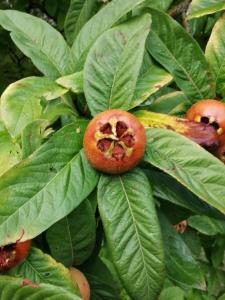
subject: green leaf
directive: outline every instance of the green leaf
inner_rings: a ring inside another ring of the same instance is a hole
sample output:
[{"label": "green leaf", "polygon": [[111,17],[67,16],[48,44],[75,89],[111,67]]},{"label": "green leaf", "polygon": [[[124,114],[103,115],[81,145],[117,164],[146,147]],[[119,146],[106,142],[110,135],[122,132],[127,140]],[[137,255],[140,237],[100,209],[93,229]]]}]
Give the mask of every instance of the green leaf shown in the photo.
[{"label": "green leaf", "polygon": [[211,236],[220,234],[221,235],[225,235],[225,221],[219,220],[202,215],[195,215],[197,216],[192,216],[188,218],[188,225],[197,230],[201,233],[207,235]]},{"label": "green leaf", "polygon": [[82,71],[70,75],[64,76],[56,80],[57,83],[63,87],[69,90],[70,90],[75,93],[83,93],[83,73]]},{"label": "green leaf", "polygon": [[94,14],[97,7],[97,1],[95,0],[71,0],[69,8],[66,17],[64,25],[65,34],[68,41],[70,45],[73,43],[77,35],[81,29],[85,24]]},{"label": "green leaf", "polygon": [[112,27],[120,18],[143,2],[144,0],[114,0],[109,3],[103,8],[94,16],[86,23],[79,33],[72,46],[72,53],[76,63],[76,71],[82,70],[86,57],[91,47],[98,37],[105,31]]},{"label": "green leaf", "polygon": [[155,299],[161,288],[164,278],[164,264],[163,249],[160,230],[149,183],[146,177],[140,169],[135,169],[121,176],[110,176],[102,175],[98,187],[98,200],[99,208],[110,253],[114,264],[124,286],[131,297],[136,300],[148,300]]},{"label": "green leaf", "polygon": [[197,42],[174,20],[166,14],[153,9],[148,9],[152,17],[152,26],[151,31],[147,40],[147,49],[156,60],[161,64],[170,72],[179,88],[185,93],[189,100],[193,102],[200,99],[215,97],[215,85],[207,63],[203,53]]},{"label": "green leaf", "polygon": [[225,15],[223,15],[216,23],[214,27],[213,28],[212,32],[207,44],[205,54],[208,61],[214,73],[216,82],[216,86],[218,93],[221,93],[224,97],[225,95],[225,39],[224,35],[225,27]]},{"label": "green leaf", "polygon": [[87,124],[85,121],[80,121],[66,126],[60,130],[42,146],[30,156],[4,174],[0,179],[0,189],[1,193],[0,206],[0,245],[4,245],[16,242],[20,237],[22,241],[33,238],[64,217],[73,210],[86,198],[96,185],[98,180],[98,174],[88,163],[82,150],[79,152],[82,146],[83,135]]},{"label": "green leaf", "polygon": [[200,214],[207,215],[210,217],[215,217],[220,219],[225,220],[225,216],[217,210],[212,207],[198,198],[198,197],[185,187],[176,180],[168,175],[158,171],[146,170],[145,171],[152,185],[154,195],[157,197],[175,204],[187,209],[195,213],[196,214]]},{"label": "green leaf", "polygon": [[91,292],[91,299],[94,300],[98,300],[102,299],[107,300],[116,300],[120,299],[119,294],[117,283],[113,277],[108,267],[109,266],[104,263],[105,259],[103,262],[98,256],[96,258],[89,260],[87,264],[85,264],[83,271],[88,280],[90,286]]},{"label": "green leaf", "polygon": [[147,145],[144,160],[161,169],[173,177],[207,203],[221,211],[223,213],[225,213],[225,200],[224,196],[225,192],[225,167],[223,163],[212,155],[206,151],[197,144],[182,136],[170,130],[155,128],[149,128],[146,130],[147,136]]},{"label": "green leaf", "polygon": [[19,162],[20,158],[21,150],[19,144],[16,143],[11,137],[8,132],[0,121],[0,175],[1,175],[14,165]]},{"label": "green leaf", "polygon": [[16,300],[21,299],[25,300],[32,299],[44,299],[65,300],[81,300],[80,297],[60,287],[48,284],[41,284],[37,287],[33,287],[32,285],[27,285],[23,283],[23,279],[18,279],[13,277],[5,276],[0,276],[0,296],[1,300]]},{"label": "green leaf", "polygon": [[10,34],[12,39],[16,45],[24,54],[30,58],[35,66],[45,75],[51,78],[56,78],[61,75],[65,75],[73,72],[73,67],[70,50],[61,34],[44,20],[25,13],[13,10],[0,10],[0,25],[5,29],[11,32]]},{"label": "green leaf", "polygon": [[217,300],[225,300],[225,294],[224,294]]},{"label": "green leaf", "polygon": [[17,277],[27,278],[31,281],[37,284],[44,283],[51,284],[56,286],[61,287],[70,292],[75,293],[79,295],[78,287],[76,288],[73,281],[72,282],[71,276],[67,268],[65,268],[62,264],[58,263],[50,256],[44,253],[40,250],[36,248],[31,248],[29,254],[23,262],[9,271],[8,274],[9,275]]},{"label": "green leaf", "polygon": [[47,239],[50,249],[52,256],[58,261],[69,267],[69,266],[82,264],[91,254],[94,248],[95,244],[96,230],[96,226],[94,212],[90,203],[88,200],[84,200],[74,211],[64,218],[55,224],[47,230]]},{"label": "green leaf", "polygon": [[146,68],[146,70],[142,73],[140,74],[138,78],[135,92],[133,101],[133,107],[137,106],[147,99],[149,96],[156,92],[162,87],[166,85],[172,81],[173,77],[167,72],[163,69],[156,65],[152,63]]},{"label": "green leaf", "polygon": [[187,19],[197,18],[202,16],[214,13],[225,9],[225,5],[224,0],[192,0],[187,13]]},{"label": "green leaf", "polygon": [[[119,108],[125,110],[129,110],[134,106],[133,99],[138,76],[140,71],[143,59],[146,38],[150,29],[151,20],[150,15],[147,14],[141,17],[136,18],[127,23],[118,26],[104,33],[96,42],[89,52],[84,68],[84,90],[88,105],[93,115],[105,110],[115,108]],[[133,50],[138,48],[138,52]]]},{"label": "green leaf", "polygon": [[184,297],[184,291],[178,287],[171,287],[164,289],[161,293],[159,299],[160,300],[182,300],[186,299]]},{"label": "green leaf", "polygon": [[160,220],[162,231],[164,244],[165,254],[165,261],[167,273],[169,278],[185,287],[196,287],[201,289],[205,289],[205,283],[203,273],[198,262],[194,258],[190,250],[183,240],[181,236],[174,230],[172,226],[163,214],[160,213]]},{"label": "green leaf", "polygon": [[47,78],[43,77],[29,77],[18,81],[8,86],[8,87],[4,92],[1,97],[1,117],[5,125],[9,132],[13,137],[17,137],[28,124],[40,118],[42,111],[42,107],[40,102],[42,96],[47,100],[54,99],[62,95],[68,91],[61,87],[54,82]]},{"label": "green leaf", "polygon": [[22,146],[22,159],[26,158],[42,145],[42,143],[44,138],[46,138],[48,134],[52,132],[52,129],[46,129],[49,125],[49,121],[39,119],[27,125],[24,129],[21,136]]},{"label": "green leaf", "polygon": [[65,116],[69,116],[73,117],[77,116],[77,114],[75,110],[69,105],[63,101],[63,97],[48,102],[46,106],[43,110],[40,118],[48,120],[51,123],[55,122],[59,117]]},{"label": "green leaf", "polygon": [[186,113],[188,107],[190,107],[190,103],[188,99],[183,92],[177,91],[169,93],[168,93],[159,97],[152,103],[147,108],[151,111],[168,114],[173,115],[182,115]]},{"label": "green leaf", "polygon": [[172,4],[173,0],[162,0],[158,1],[152,0],[145,0],[145,3],[142,5],[140,6],[145,8],[147,7],[151,7],[159,10],[166,11],[167,11],[171,4]]}]

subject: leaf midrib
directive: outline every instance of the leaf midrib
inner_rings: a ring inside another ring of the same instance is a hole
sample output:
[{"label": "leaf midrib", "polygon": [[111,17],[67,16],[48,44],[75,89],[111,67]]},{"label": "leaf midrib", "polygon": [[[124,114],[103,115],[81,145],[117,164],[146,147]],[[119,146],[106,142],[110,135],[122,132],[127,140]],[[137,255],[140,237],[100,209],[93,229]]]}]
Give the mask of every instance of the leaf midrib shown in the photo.
[{"label": "leaf midrib", "polygon": [[168,48],[165,44],[161,39],[157,33],[152,29],[151,28],[152,33],[156,35],[159,40],[160,40],[161,44],[166,51],[170,56],[172,59],[184,73],[192,84],[196,91],[197,91],[201,98],[204,98],[204,96],[195,83],[192,78],[182,65],[181,65],[173,54]]},{"label": "leaf midrib", "polygon": [[[52,58],[48,56],[48,54],[43,51],[43,48],[41,48],[37,45],[40,45],[36,42],[35,38],[34,40],[26,33],[20,29],[14,21],[12,18],[12,20],[7,16],[5,15],[9,21],[10,22],[17,28],[18,32],[20,32],[20,34],[24,35],[24,37],[28,40],[33,41],[31,42],[37,46],[37,50],[38,50],[48,58],[48,59],[59,73],[60,75],[64,75],[64,72],[61,72],[58,67],[59,66],[55,64],[54,60],[50,59]],[[17,35],[17,34],[14,29],[10,29],[9,31],[13,34]],[[43,25],[40,26],[43,28]],[[65,45],[67,48],[66,42]],[[66,66],[65,67],[66,69]]]},{"label": "leaf midrib", "polygon": [[131,206],[129,200],[129,198],[124,185],[122,179],[120,175],[119,179],[121,183],[122,188],[124,192],[125,198],[127,200],[128,206],[131,216],[133,220],[133,224],[135,231],[139,246],[139,248],[141,252],[142,259],[144,267],[145,274],[147,282],[147,287],[148,293],[146,294],[150,295],[150,287],[148,278],[147,265],[142,248],[142,244],[139,235],[138,230],[136,224],[136,220],[133,214]]},{"label": "leaf midrib", "polygon": [[50,181],[48,181],[44,187],[29,199],[21,206],[10,215],[0,224],[0,228],[9,222],[14,216],[15,215],[19,213],[23,208],[25,206],[29,203],[33,201],[34,197],[35,198],[44,190],[62,173],[72,162],[73,160],[77,159],[77,158],[80,153],[80,150],[79,152],[75,154],[71,160],[61,169],[60,170]]}]

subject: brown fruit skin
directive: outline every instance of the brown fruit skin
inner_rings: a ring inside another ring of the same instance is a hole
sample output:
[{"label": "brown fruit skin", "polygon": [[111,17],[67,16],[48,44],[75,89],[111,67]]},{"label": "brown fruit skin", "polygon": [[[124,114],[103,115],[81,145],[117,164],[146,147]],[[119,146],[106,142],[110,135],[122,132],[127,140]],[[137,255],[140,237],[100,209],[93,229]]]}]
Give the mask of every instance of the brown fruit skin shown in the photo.
[{"label": "brown fruit skin", "polygon": [[[84,150],[87,158],[92,166],[96,169],[105,173],[113,174],[117,174],[125,172],[135,167],[139,162],[144,154],[146,143],[146,135],[144,127],[135,116],[125,111],[120,110],[116,109],[113,109],[100,113],[93,118],[89,124],[85,132],[83,143]],[[132,128],[134,136],[134,145],[132,146],[133,150],[132,154],[130,156],[126,156],[121,160],[117,160],[112,157],[108,158],[98,149],[97,144],[95,137],[96,131],[99,131],[102,125],[108,123],[110,119],[116,119],[116,121],[124,122],[128,127],[128,128]]]},{"label": "brown fruit skin", "polygon": [[83,300],[90,300],[90,287],[88,282],[86,278],[82,272],[77,269],[73,267],[70,267],[69,269],[72,279],[76,286],[78,286],[80,291],[81,296]]},{"label": "brown fruit skin", "polygon": [[8,270],[12,268],[22,261],[28,255],[30,247],[31,247],[32,240],[28,240],[24,242],[18,242],[14,244],[6,246],[0,248],[0,272],[3,272]]},{"label": "brown fruit skin", "polygon": [[225,103],[222,102],[218,100],[210,99],[206,99],[198,102],[192,105],[190,109],[187,111],[186,116],[188,120],[192,121],[196,121],[196,120],[199,116],[202,117],[214,118],[215,122],[219,125],[223,132],[219,135],[220,143],[225,142]]},{"label": "brown fruit skin", "polygon": [[217,148],[216,155],[224,164],[225,162],[225,144],[222,144],[218,149]]}]

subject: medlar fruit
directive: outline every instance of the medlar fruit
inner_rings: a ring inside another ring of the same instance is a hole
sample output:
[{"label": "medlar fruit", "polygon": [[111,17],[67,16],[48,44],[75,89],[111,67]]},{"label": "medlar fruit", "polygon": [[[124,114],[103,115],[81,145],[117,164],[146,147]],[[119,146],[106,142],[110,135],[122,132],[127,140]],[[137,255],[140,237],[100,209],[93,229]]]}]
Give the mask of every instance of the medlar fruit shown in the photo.
[{"label": "medlar fruit", "polygon": [[31,240],[28,240],[24,242],[17,242],[13,244],[5,245],[7,246],[0,247],[0,272],[3,272],[8,270],[15,266],[23,260],[28,254],[29,250],[31,246]]},{"label": "medlar fruit", "polygon": [[88,282],[86,278],[82,272],[77,269],[73,267],[71,267],[69,268],[70,274],[75,285],[77,285],[79,288],[81,296],[83,300],[89,300],[90,298],[90,287]]},{"label": "medlar fruit", "polygon": [[218,135],[219,135],[220,142],[224,142],[225,140],[225,103],[222,102],[217,100],[211,99],[205,99],[207,100],[202,100],[192,105],[190,109],[188,110],[186,115],[187,119],[192,121],[199,122],[213,126],[216,130]]},{"label": "medlar fruit", "polygon": [[139,162],[144,154],[146,143],[146,136],[144,127],[135,116],[125,111],[114,109],[99,113],[89,124],[85,132],[83,145],[86,156],[93,167],[103,172],[113,174],[117,174],[125,172],[135,167]]}]

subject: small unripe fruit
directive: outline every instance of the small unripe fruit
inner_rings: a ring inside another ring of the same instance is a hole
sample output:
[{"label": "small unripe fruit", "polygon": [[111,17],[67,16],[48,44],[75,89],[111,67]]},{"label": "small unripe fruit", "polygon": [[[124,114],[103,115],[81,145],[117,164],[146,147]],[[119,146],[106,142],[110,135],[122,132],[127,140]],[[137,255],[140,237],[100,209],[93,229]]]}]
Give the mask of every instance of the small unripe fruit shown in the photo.
[{"label": "small unripe fruit", "polygon": [[83,300],[89,300],[90,298],[90,287],[88,282],[86,278],[82,272],[77,269],[73,267],[70,267],[69,270],[73,281],[75,285],[79,287],[80,293]]},{"label": "small unripe fruit", "polygon": [[113,174],[117,174],[125,172],[135,167],[139,162],[144,154],[146,143],[146,136],[144,127],[135,116],[125,111],[115,109],[103,112],[97,115],[89,124],[85,132],[83,145],[86,156],[93,167],[103,172]]}]

